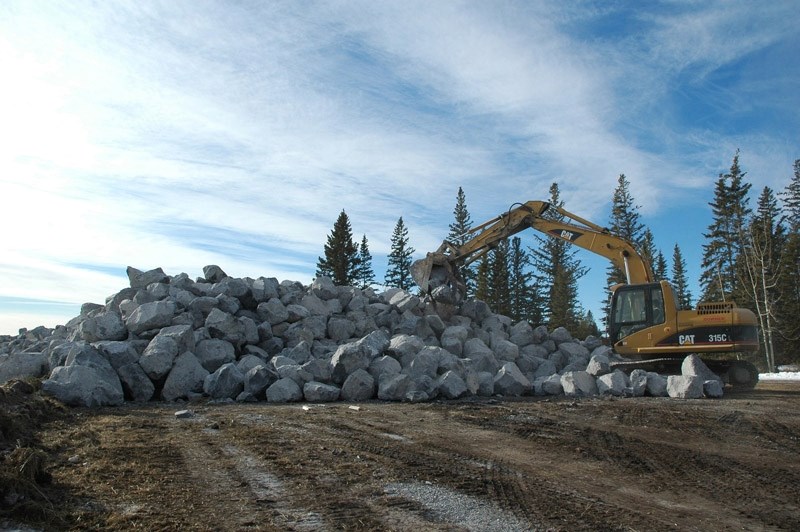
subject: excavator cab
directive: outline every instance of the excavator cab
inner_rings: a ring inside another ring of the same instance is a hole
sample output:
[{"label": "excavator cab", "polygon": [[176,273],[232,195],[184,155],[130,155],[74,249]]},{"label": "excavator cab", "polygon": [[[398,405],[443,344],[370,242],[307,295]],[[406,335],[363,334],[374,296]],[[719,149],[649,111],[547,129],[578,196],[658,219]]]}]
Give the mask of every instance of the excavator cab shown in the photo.
[{"label": "excavator cab", "polygon": [[638,331],[665,322],[665,311],[664,296],[661,283],[647,283],[636,285],[616,285],[613,290],[609,328],[609,335],[613,344]]}]

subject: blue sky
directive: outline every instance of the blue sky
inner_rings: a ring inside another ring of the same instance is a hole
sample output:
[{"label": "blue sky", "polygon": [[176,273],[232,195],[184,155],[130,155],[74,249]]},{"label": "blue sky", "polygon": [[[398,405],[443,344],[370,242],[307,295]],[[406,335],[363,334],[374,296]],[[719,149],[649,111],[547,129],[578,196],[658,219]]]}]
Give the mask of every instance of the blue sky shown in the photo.
[{"label": "blue sky", "polygon": [[[436,248],[446,234],[460,185],[475,224],[495,216],[516,202],[547,198],[549,185],[558,181],[567,209],[602,225],[608,222],[612,194],[620,173],[627,175],[641,215],[668,259],[676,242],[682,247],[692,282],[697,278],[715,179],[729,168],[737,147],[755,199],[764,186],[784,190],[800,152],[800,39],[796,1],[535,2],[293,1],[44,2],[8,0],[0,3],[0,190],[3,251],[0,255],[0,334],[15,334],[19,328],[63,323],[78,314],[80,303],[101,302],[127,285],[126,266],[199,276],[205,264],[218,264],[231,275],[312,281],[317,258],[340,210],[347,211],[357,241],[366,233],[378,275],[382,280],[393,227],[401,215],[418,256]],[[597,312],[603,297],[606,262],[582,252],[578,255],[592,271],[580,283],[584,307]],[[526,244],[534,245],[533,233],[523,235]]]}]

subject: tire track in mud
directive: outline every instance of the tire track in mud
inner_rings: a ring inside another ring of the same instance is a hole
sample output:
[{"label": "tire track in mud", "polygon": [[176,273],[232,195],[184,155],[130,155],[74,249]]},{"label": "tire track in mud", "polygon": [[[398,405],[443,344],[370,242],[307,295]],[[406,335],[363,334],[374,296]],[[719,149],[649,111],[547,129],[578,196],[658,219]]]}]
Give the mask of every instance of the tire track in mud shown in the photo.
[{"label": "tire track in mud", "polygon": [[[463,419],[479,427],[515,435],[550,445],[556,444],[564,447],[577,449],[583,457],[609,464],[634,477],[644,477],[652,486],[680,484],[696,503],[712,493],[715,500],[705,504],[726,505],[734,514],[738,513],[742,519],[755,519],[768,525],[797,530],[800,524],[800,470],[786,468],[784,464],[773,466],[761,462],[757,456],[750,455],[743,457],[723,454],[713,446],[700,452],[654,438],[640,439],[629,429],[622,433],[612,429],[597,428],[581,423],[538,417],[534,415],[515,413],[489,419],[466,415]],[[783,459],[796,464],[800,450],[795,443],[796,431],[782,423],[767,419],[749,422],[748,437],[769,449],[777,448],[790,452]],[[706,437],[714,438],[715,428],[712,418],[700,420],[706,425]],[[639,407],[633,409],[633,418],[642,418]],[[758,486],[759,497],[752,497],[753,486]],[[756,468],[749,460],[760,461]]]}]

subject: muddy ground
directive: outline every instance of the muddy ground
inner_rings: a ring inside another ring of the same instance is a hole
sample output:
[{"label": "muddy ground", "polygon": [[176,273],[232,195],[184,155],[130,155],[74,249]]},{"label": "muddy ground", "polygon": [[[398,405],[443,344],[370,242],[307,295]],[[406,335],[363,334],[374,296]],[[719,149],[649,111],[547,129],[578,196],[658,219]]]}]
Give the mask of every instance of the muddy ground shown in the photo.
[{"label": "muddy ground", "polygon": [[[289,404],[146,404],[94,410],[63,408],[31,391],[6,389],[0,397],[6,412],[17,412],[17,425],[4,421],[2,526],[25,525],[38,530],[96,529],[111,530],[687,530],[800,530],[800,383],[761,382],[753,391],[727,394],[722,400],[680,400],[661,398],[624,398],[491,400],[413,404],[379,403]],[[176,419],[175,412],[184,408],[194,412],[191,418]],[[17,429],[17,442],[8,440]],[[30,470],[31,461],[42,466]]]}]

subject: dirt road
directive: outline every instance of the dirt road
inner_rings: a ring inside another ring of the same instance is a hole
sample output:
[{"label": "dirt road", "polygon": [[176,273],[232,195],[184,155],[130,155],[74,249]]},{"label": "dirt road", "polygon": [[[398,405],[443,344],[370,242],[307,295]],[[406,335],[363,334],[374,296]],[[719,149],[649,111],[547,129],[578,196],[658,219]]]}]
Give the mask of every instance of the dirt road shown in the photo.
[{"label": "dirt road", "polygon": [[[25,520],[41,529],[201,530],[800,530],[800,383],[762,383],[752,392],[727,395],[723,400],[678,400],[661,398],[450,402],[415,404],[384,403],[308,405],[195,405],[154,404],[97,410],[69,410],[42,426],[37,438],[50,457],[51,482],[42,487],[42,512]],[[179,420],[174,414],[183,407],[193,411],[193,417]]]}]

